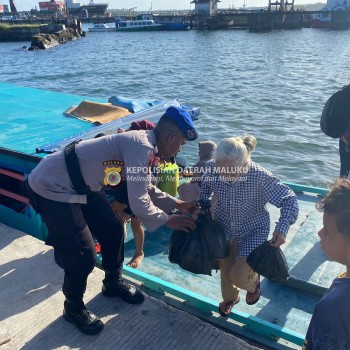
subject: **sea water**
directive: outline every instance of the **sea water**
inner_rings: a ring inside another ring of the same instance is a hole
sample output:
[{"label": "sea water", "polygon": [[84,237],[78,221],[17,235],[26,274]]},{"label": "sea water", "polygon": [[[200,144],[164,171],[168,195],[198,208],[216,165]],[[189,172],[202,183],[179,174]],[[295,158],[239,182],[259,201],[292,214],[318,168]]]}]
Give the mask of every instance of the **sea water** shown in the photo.
[{"label": "sea water", "polygon": [[[35,51],[20,50],[24,46],[30,46],[30,42],[0,43],[1,72],[0,81],[72,94],[108,98],[114,95],[120,95],[131,98],[158,99],[178,98],[182,103],[201,107],[201,115],[196,124],[200,135],[199,139],[218,141],[226,137],[249,134],[255,135],[259,143],[251,158],[287,181],[308,185],[324,187],[339,173],[338,141],[325,136],[320,130],[319,121],[324,103],[331,94],[344,85],[350,83],[350,32],[310,29],[255,34],[245,31],[226,30],[216,31],[147,32],[124,33],[117,32],[87,33],[86,37],[47,50]],[[198,142],[190,142],[182,149],[190,165],[197,161]],[[0,118],[7,118],[0,111]],[[92,24],[84,24],[85,29]]]}]

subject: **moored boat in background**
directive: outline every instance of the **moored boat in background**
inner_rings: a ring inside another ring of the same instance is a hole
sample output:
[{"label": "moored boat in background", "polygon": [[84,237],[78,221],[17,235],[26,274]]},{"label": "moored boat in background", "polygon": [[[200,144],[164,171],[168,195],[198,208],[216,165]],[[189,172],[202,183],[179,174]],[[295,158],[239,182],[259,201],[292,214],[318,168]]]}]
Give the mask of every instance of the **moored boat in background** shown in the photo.
[{"label": "moored boat in background", "polygon": [[104,16],[106,11],[108,7],[108,3],[96,3],[92,0],[87,4],[83,4],[79,2],[76,2],[76,0],[66,0],[66,4],[69,14],[76,15],[78,15],[84,12],[85,12],[88,17],[95,16]]},{"label": "moored boat in background", "polygon": [[152,19],[157,23],[164,25],[166,31],[167,30],[176,30],[174,31],[181,30],[188,30],[192,29],[193,25],[192,21],[189,16],[179,15],[164,15],[152,14]]},{"label": "moored boat in background", "polygon": [[116,28],[110,27],[107,24],[103,23],[95,23],[93,27],[88,28],[88,31],[91,32],[109,32],[116,31]]},{"label": "moored boat in background", "polygon": [[119,18],[116,22],[116,30],[119,31],[156,31],[165,30],[165,26],[161,24],[153,22],[155,21],[153,20],[119,20]]},{"label": "moored boat in background", "polygon": [[321,9],[319,13],[313,14],[312,21],[312,28],[325,28],[342,29],[346,29],[350,27],[350,0],[345,0],[341,3],[336,0],[328,0],[326,5]]}]

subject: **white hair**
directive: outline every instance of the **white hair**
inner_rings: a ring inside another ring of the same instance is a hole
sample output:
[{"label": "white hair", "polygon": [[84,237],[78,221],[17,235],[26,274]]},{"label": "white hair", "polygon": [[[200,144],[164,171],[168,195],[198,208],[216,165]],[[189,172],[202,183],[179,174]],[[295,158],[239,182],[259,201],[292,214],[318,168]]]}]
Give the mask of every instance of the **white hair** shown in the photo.
[{"label": "white hair", "polygon": [[219,142],[216,151],[215,160],[217,161],[224,162],[230,164],[234,164],[239,167],[243,167],[250,159],[250,153],[255,149],[257,142],[255,136],[248,135],[243,137],[236,137],[226,138]]}]

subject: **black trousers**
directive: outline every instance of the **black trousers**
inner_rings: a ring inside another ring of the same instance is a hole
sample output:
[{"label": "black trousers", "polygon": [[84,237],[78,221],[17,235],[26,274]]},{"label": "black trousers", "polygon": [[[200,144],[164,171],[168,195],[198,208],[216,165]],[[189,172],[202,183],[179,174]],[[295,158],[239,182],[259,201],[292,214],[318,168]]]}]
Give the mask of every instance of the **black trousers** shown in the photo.
[{"label": "black trousers", "polygon": [[347,145],[341,138],[339,141],[339,146],[340,164],[341,168],[340,169],[340,176],[343,177],[347,177],[349,173],[350,169],[350,153],[346,150]]},{"label": "black trousers", "polygon": [[54,255],[56,263],[64,270],[64,281],[62,290],[67,299],[73,300],[82,298],[86,289],[88,275],[92,272],[97,260],[94,241],[92,235],[96,237],[101,246],[102,266],[105,271],[117,274],[121,273],[124,256],[124,225],[109,203],[105,193],[101,192],[94,192],[87,195],[87,204],[73,204],[49,200],[35,193],[26,182],[26,187],[31,204],[39,212],[49,231],[46,243],[54,247]]}]

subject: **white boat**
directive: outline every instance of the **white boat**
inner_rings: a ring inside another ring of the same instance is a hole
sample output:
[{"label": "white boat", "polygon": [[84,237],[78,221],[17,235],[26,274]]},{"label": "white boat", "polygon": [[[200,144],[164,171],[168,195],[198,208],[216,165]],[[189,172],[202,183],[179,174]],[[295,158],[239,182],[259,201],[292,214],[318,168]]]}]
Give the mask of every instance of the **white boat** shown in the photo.
[{"label": "white boat", "polygon": [[117,20],[116,23],[116,30],[119,31],[150,31],[165,30],[165,26],[163,24],[155,23],[154,20],[149,20],[143,19],[145,20]]},{"label": "white boat", "polygon": [[103,32],[116,31],[116,28],[112,27],[109,27],[107,24],[103,23],[95,23],[93,27],[89,28],[88,29],[89,32]]}]

